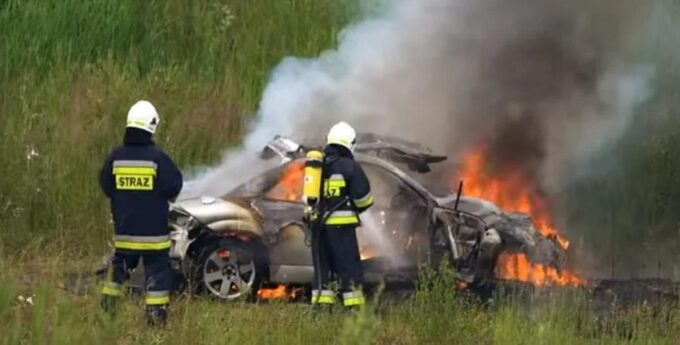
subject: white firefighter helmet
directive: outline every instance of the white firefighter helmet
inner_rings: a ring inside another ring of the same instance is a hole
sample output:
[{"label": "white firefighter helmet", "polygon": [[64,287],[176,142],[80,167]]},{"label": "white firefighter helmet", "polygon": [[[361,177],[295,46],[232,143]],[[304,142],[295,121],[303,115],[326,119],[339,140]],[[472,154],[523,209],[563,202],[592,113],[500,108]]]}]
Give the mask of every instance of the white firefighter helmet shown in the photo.
[{"label": "white firefighter helmet", "polygon": [[145,100],[140,100],[131,107],[128,113],[127,120],[127,126],[144,130],[154,134],[160,121],[159,116],[154,106],[149,102]]},{"label": "white firefighter helmet", "polygon": [[356,145],[356,132],[350,125],[343,121],[342,121],[332,126],[327,136],[327,144],[337,144],[343,146],[347,148],[353,152]]}]

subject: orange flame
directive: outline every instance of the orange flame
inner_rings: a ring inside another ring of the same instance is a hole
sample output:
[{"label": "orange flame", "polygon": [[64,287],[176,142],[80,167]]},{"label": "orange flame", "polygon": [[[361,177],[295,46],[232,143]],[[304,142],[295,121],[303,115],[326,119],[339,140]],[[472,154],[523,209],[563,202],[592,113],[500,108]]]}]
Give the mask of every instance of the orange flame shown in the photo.
[{"label": "orange flame", "polygon": [[582,285],[586,282],[576,274],[569,272],[559,272],[554,268],[532,263],[524,253],[502,253],[498,260],[498,271],[503,279],[516,280],[531,283],[538,286],[553,285],[572,285],[577,286]]},{"label": "orange flame", "polygon": [[279,285],[275,288],[263,288],[259,289],[257,293],[259,299],[266,300],[293,300],[297,299],[300,295],[300,289],[294,289],[290,290],[286,285]]},{"label": "orange flame", "polygon": [[277,200],[293,201],[297,201],[301,200],[303,187],[304,169],[304,160],[298,160],[289,164],[281,174],[276,185],[266,193],[266,197]]},{"label": "orange flame", "polygon": [[286,297],[286,286],[284,285],[279,285],[278,287],[274,288],[261,288],[258,292],[258,297],[262,299],[281,299],[285,297]]},{"label": "orange flame", "polygon": [[490,176],[486,170],[488,164],[486,158],[486,150],[473,151],[463,158],[463,169],[460,175],[464,182],[464,194],[488,200],[494,203],[502,209],[506,210],[526,213],[532,216],[536,226],[543,236],[553,238],[566,250],[569,246],[569,241],[560,235],[552,225],[551,217],[544,202],[535,190],[533,181],[528,181],[521,172],[517,171],[505,173],[501,176]]},{"label": "orange flame", "polygon": [[[538,192],[536,182],[530,179],[520,169],[490,173],[486,148],[482,147],[465,155],[462,161],[462,168],[458,176],[464,181],[463,194],[488,200],[494,203],[501,209],[529,214],[534,221],[534,225],[544,237],[553,239],[566,251],[569,247],[569,241],[558,233],[552,222],[552,218],[545,201]],[[530,262],[525,254],[503,253],[499,258],[496,275],[501,279],[514,280],[529,282],[535,285],[559,285],[582,284],[583,280],[573,273],[565,272],[559,272],[553,268]],[[457,180],[450,181],[457,186]]]},{"label": "orange flame", "polygon": [[367,260],[376,257],[375,253],[374,252],[370,246],[362,246],[359,248],[360,254],[360,259],[363,260]]}]

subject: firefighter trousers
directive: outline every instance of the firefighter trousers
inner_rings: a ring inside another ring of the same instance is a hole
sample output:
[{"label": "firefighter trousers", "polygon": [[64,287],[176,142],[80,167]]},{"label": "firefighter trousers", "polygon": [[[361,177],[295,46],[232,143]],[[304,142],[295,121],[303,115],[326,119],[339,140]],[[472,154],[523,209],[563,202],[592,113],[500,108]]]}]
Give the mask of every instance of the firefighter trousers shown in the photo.
[{"label": "firefighter trousers", "polygon": [[138,266],[140,258],[143,260],[145,277],[145,304],[149,307],[163,307],[169,305],[169,295],[173,282],[168,250],[150,251],[138,252],[117,250],[114,255],[111,266],[110,279],[104,286],[102,290],[104,297],[115,298],[123,295],[123,291],[122,287],[129,277],[130,272]]},{"label": "firefighter trousers", "polygon": [[[315,274],[313,284],[312,303],[327,304],[335,304],[336,293],[332,286],[336,276],[339,286],[344,306],[349,307],[364,304],[365,300],[362,292],[363,274],[355,226],[334,227],[324,226],[317,231],[318,241],[313,241],[312,250],[319,254],[319,262],[314,264]],[[318,286],[319,272],[321,276],[321,287]],[[317,247],[315,242],[319,242]]]}]

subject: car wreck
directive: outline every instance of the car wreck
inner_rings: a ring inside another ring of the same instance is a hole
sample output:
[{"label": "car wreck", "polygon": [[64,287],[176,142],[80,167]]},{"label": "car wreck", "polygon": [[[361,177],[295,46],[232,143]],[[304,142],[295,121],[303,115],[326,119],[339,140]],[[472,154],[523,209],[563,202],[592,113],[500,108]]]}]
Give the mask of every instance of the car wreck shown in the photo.
[{"label": "car wreck", "polygon": [[[489,201],[464,195],[464,180],[455,192],[437,195],[413,178],[413,174],[428,174],[432,165],[445,161],[447,156],[433,154],[428,148],[399,139],[369,134],[359,135],[354,157],[368,175],[376,200],[374,206],[362,216],[358,234],[365,279],[368,284],[414,281],[422,267],[436,267],[444,260],[448,260],[466,286],[481,286],[494,282],[494,273],[499,255],[503,252],[522,252],[534,262],[560,270],[564,260],[564,251],[555,241],[540,234],[527,214],[504,212]],[[304,145],[285,137],[277,136],[261,150],[260,160],[281,160],[275,167],[252,178],[224,195],[205,195],[178,200],[171,207],[169,223],[172,240],[171,257],[179,289],[189,288],[190,292],[207,293],[220,299],[256,298],[260,287],[272,285],[307,286],[313,279],[312,255],[309,246],[310,232],[303,220],[302,180],[305,153],[310,149],[320,149],[319,144]],[[138,277],[136,281],[133,274],[132,285],[143,286]]]}]

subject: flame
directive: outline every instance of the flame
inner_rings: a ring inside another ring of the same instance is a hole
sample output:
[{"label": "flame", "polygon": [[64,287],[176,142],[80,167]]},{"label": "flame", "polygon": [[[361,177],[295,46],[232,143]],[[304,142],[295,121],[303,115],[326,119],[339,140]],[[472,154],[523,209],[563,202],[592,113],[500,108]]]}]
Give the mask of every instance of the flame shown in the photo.
[{"label": "flame", "polygon": [[[569,241],[559,233],[553,224],[551,215],[545,201],[539,193],[536,182],[530,178],[520,169],[508,169],[498,172],[490,167],[486,146],[471,151],[463,157],[461,170],[459,176],[464,182],[463,194],[488,200],[494,203],[503,210],[527,213],[533,218],[534,225],[544,237],[552,239],[566,251],[569,247]],[[517,280],[541,286],[546,285],[576,285],[585,282],[575,274],[567,272],[559,272],[554,268],[532,263],[524,253],[503,253],[499,258],[496,274],[500,279]],[[454,178],[451,182],[457,186],[458,181]]]},{"label": "flame", "polygon": [[262,288],[258,290],[257,294],[259,299],[266,300],[296,300],[300,296],[301,290],[299,289],[290,289],[285,285],[281,284],[274,288]]},{"label": "flame", "polygon": [[536,226],[543,236],[555,239],[564,250],[568,249],[569,241],[558,233],[552,225],[551,217],[545,203],[535,190],[535,185],[533,181],[528,181],[520,171],[512,171],[504,173],[500,176],[491,176],[486,170],[488,163],[486,159],[486,149],[472,151],[463,158],[463,169],[460,175],[464,182],[464,194],[488,200],[494,203],[502,209],[526,213],[532,216]]},{"label": "flame", "polygon": [[504,276],[500,278],[529,282],[536,286],[555,285],[572,285],[577,286],[582,285],[586,282],[576,274],[569,272],[559,272],[554,268],[532,263],[524,253],[502,253],[499,258],[498,263],[498,271]]},{"label": "flame", "polygon": [[266,197],[277,200],[293,201],[297,201],[301,200],[303,187],[304,169],[304,160],[298,160],[289,164],[281,174],[275,186],[266,193]]},{"label": "flame", "polygon": [[274,288],[261,288],[258,292],[258,297],[261,299],[281,299],[286,297],[286,286],[284,285],[279,285],[278,287]]},{"label": "flame", "polygon": [[376,256],[373,250],[370,246],[365,246],[360,248],[360,259],[363,260],[367,260],[376,257]]}]

